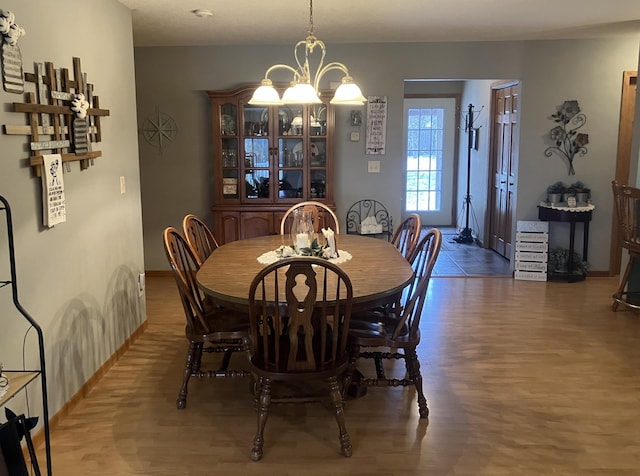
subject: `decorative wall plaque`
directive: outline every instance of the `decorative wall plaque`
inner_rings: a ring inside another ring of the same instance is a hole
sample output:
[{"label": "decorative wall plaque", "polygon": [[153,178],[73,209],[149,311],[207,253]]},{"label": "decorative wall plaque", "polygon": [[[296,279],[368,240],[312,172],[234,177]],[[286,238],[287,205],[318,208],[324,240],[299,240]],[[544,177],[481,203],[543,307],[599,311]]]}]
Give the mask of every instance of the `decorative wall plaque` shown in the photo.
[{"label": "decorative wall plaque", "polygon": [[0,10],[0,33],[2,36],[1,57],[2,61],[2,72],[3,86],[6,92],[19,93],[24,92],[24,87],[21,51],[17,45],[18,39],[26,33],[24,29],[15,23],[15,16],[11,11]]},{"label": "decorative wall plaque", "polygon": [[387,105],[387,96],[369,96],[367,99],[367,114],[366,137],[366,146],[365,153],[369,155],[385,155],[386,133]]},{"label": "decorative wall plaque", "polygon": [[[13,112],[26,113],[29,125],[4,125],[4,134],[30,135],[28,164],[34,167],[37,175],[42,175],[43,154],[60,154],[63,162],[80,161],[80,168],[85,169],[93,164],[93,159],[102,156],[101,151],[91,151],[90,142],[101,142],[100,117],[109,116],[109,110],[99,108],[99,97],[93,94],[93,85],[87,82],[86,74],[82,73],[79,58],[73,57],[73,79],[67,68],[55,69],[52,63],[36,64],[34,73],[24,73],[25,82],[35,84],[36,93],[30,92],[25,93],[26,103],[12,103],[11,108]],[[76,119],[82,119],[76,124]]]},{"label": "decorative wall plaque", "polygon": [[142,129],[143,136],[146,142],[150,145],[159,148],[161,153],[162,151],[163,147],[171,143],[176,137],[178,130],[175,120],[167,114],[163,113],[156,109],[155,115],[147,117],[144,122]]}]

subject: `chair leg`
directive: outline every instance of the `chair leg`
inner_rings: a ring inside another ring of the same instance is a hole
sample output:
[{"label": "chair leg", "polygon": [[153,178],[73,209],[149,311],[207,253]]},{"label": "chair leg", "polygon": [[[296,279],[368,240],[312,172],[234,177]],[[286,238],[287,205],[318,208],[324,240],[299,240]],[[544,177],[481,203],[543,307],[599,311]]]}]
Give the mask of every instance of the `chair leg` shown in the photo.
[{"label": "chair leg", "polygon": [[383,355],[378,353],[374,358],[375,365],[377,378],[379,380],[385,380],[386,378],[384,367],[382,360],[383,356],[381,356]]},{"label": "chair leg", "polygon": [[187,388],[189,380],[195,367],[199,368],[200,364],[198,356],[201,356],[202,348],[202,343],[198,343],[192,341],[189,346],[186,358],[182,387],[181,387],[177,401],[177,409],[184,409],[186,406],[187,395],[188,391]]},{"label": "chair leg", "polygon": [[429,411],[426,399],[423,392],[422,382],[422,378],[420,370],[420,365],[415,348],[405,349],[405,364],[410,378],[414,383],[417,393],[420,418],[427,418],[429,414]]},{"label": "chair leg", "polygon": [[258,418],[257,431],[253,443],[253,447],[251,453],[251,459],[254,461],[258,461],[263,457],[264,430],[267,420],[269,407],[271,402],[271,381],[267,378],[260,377],[261,386],[260,401],[258,412]]},{"label": "chair leg", "polygon": [[229,366],[230,360],[234,351],[232,350],[225,350],[224,354],[220,368],[220,370],[225,372],[227,371]]},{"label": "chair leg", "polygon": [[200,371],[201,366],[201,362],[204,345],[204,344],[198,346],[194,354],[192,359],[193,363],[191,371],[191,375],[196,374]]},{"label": "chair leg", "polygon": [[254,411],[259,411],[260,405],[260,398],[262,393],[263,383],[262,378],[258,377],[253,383],[254,406]]},{"label": "chair leg", "polygon": [[346,429],[344,414],[344,405],[342,399],[336,375],[328,379],[331,399],[335,410],[336,419],[339,429],[339,436],[341,447],[341,454],[346,457],[350,457],[352,454],[352,447],[350,437]]},{"label": "chair leg", "polygon": [[342,386],[342,399],[346,398],[347,394],[352,383],[354,374],[356,370],[357,361],[359,357],[360,350],[360,346],[352,346],[349,351],[349,364],[346,371],[344,375]]},{"label": "chair leg", "polygon": [[612,310],[615,311],[618,309],[619,304],[623,299],[624,294],[630,275],[633,265],[634,260],[634,256],[631,255],[628,262],[618,288],[614,295],[613,294],[614,301],[612,305]]}]

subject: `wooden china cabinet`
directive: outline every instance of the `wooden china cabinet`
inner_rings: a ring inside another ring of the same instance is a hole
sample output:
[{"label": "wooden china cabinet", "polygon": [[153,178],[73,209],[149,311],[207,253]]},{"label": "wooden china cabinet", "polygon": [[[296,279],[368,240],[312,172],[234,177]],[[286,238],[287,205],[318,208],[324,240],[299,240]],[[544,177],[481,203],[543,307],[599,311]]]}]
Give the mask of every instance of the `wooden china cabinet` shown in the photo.
[{"label": "wooden china cabinet", "polygon": [[335,209],[333,198],[333,149],[334,111],[327,94],[326,103],[313,105],[294,105],[258,106],[247,104],[257,86],[247,85],[231,90],[207,91],[212,103],[213,128],[214,186],[214,232],[220,244],[246,238],[279,233],[281,217],[290,206],[301,201],[314,200],[322,202]]}]

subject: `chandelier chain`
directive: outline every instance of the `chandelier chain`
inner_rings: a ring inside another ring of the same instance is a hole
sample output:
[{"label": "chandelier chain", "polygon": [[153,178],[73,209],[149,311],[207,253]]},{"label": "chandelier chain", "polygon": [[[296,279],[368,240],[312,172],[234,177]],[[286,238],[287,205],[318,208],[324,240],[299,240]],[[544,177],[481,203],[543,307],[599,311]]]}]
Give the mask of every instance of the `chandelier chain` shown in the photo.
[{"label": "chandelier chain", "polygon": [[313,0],[310,0],[310,11],[309,15],[310,19],[310,26],[308,31],[309,35],[314,35],[314,31],[313,14]]}]

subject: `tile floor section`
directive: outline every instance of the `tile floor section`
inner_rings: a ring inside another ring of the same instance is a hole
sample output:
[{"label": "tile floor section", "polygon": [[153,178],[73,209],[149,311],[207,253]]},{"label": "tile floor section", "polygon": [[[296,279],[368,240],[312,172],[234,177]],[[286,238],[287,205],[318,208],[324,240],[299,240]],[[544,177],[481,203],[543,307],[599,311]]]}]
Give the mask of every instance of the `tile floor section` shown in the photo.
[{"label": "tile floor section", "polygon": [[435,266],[432,276],[437,277],[470,276],[511,276],[510,266],[510,262],[491,249],[482,248],[475,243],[465,244],[455,242],[453,238],[458,236],[458,231],[454,228],[446,228],[442,227],[443,238],[441,251]]}]

